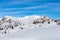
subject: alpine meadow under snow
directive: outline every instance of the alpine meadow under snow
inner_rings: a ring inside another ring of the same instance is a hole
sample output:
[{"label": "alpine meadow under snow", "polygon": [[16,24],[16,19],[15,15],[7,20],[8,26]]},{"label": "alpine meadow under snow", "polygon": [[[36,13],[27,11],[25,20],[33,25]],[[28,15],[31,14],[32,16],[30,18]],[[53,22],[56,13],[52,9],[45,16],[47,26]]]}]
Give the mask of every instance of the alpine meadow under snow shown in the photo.
[{"label": "alpine meadow under snow", "polygon": [[6,16],[2,18],[0,18],[0,40],[60,40],[60,20],[54,19],[44,16],[33,15],[33,16],[19,17]]}]

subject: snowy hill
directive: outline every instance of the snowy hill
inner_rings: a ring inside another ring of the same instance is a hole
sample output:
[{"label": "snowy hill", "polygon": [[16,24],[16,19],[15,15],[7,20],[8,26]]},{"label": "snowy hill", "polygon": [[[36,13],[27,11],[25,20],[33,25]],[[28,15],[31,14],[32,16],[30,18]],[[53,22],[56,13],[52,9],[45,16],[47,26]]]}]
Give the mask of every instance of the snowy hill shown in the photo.
[{"label": "snowy hill", "polygon": [[16,18],[18,17],[6,16],[0,19],[0,39],[3,40],[9,40],[7,39],[12,40],[60,40],[59,36],[60,38],[60,20],[52,19],[45,16],[38,16],[34,15],[32,16],[28,16],[20,18],[21,17]]}]

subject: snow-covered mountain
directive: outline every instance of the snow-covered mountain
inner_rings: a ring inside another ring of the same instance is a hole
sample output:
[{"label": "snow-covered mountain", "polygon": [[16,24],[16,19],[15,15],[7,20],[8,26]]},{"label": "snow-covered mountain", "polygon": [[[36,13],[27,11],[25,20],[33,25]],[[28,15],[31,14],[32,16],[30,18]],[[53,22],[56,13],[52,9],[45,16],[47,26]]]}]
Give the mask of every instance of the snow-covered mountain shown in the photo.
[{"label": "snow-covered mountain", "polygon": [[[23,17],[21,18],[21,17],[12,17],[12,16],[6,16],[0,19],[0,36],[1,38],[0,38],[1,40],[7,40],[8,38],[9,40],[40,40],[41,39],[41,40],[44,40],[45,39],[45,40],[50,40],[51,39],[51,40],[57,40],[58,39],[59,40],[60,39],[59,37],[60,37],[59,33],[60,33],[60,20],[52,19],[45,16],[36,16],[36,15],[33,15],[33,16],[26,16],[26,17]],[[57,31],[57,35],[55,35]],[[54,38],[57,38],[57,39],[54,39]],[[58,37],[55,37],[58,36]],[[52,37],[51,37],[52,36]],[[3,38],[3,39],[2,39]],[[35,38],[36,38],[36,39]],[[46,38],[46,39],[45,39]],[[59,39],[58,38],[59,38]]]},{"label": "snow-covered mountain", "polygon": [[[48,25],[49,23],[49,25],[53,24],[57,25],[58,24],[60,23],[60,20],[59,23],[58,22],[58,20],[47,18],[49,17],[43,16],[38,16],[34,15],[32,16],[28,16],[21,18],[17,17],[19,18],[15,17],[9,16],[6,16],[0,19],[0,33],[3,34],[8,32],[6,31],[7,29],[9,33],[9,29],[15,29],[15,28],[19,27],[21,31],[22,30],[25,28],[30,28],[39,27],[44,25]],[[16,29],[16,30],[17,30],[18,29]]]}]

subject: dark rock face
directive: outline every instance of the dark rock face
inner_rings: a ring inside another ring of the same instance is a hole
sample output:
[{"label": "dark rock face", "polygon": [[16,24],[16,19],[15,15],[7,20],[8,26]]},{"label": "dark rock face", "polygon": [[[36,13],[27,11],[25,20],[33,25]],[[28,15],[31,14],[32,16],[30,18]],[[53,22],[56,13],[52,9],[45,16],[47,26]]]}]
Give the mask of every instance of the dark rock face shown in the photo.
[{"label": "dark rock face", "polygon": [[13,25],[11,28],[14,29]]},{"label": "dark rock face", "polygon": [[50,22],[47,23],[50,24]]},{"label": "dark rock face", "polygon": [[41,23],[39,21],[34,21],[33,24]]},{"label": "dark rock face", "polygon": [[6,18],[1,19],[4,21],[5,19]]},{"label": "dark rock face", "polygon": [[21,30],[23,30],[23,27],[20,27]]},{"label": "dark rock face", "polygon": [[6,34],[7,33],[5,29],[4,33]]},{"label": "dark rock face", "polygon": [[33,24],[37,24],[40,23],[44,24],[46,21],[49,25],[50,23],[50,19],[49,19],[44,16],[43,18],[39,18],[33,22]]},{"label": "dark rock face", "polygon": [[57,22],[57,20],[54,21]]},{"label": "dark rock face", "polygon": [[3,28],[0,28],[0,30],[3,30]]},{"label": "dark rock face", "polygon": [[60,21],[59,22],[58,20],[57,25],[60,25]]}]

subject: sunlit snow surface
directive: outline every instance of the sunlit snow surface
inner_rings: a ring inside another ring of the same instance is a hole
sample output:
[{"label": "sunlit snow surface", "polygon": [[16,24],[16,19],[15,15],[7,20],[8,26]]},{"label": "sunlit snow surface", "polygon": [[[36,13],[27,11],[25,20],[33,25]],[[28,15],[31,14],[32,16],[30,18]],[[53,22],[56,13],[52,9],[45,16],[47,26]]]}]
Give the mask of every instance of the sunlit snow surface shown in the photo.
[{"label": "sunlit snow surface", "polygon": [[[45,24],[42,26],[35,25],[37,26],[35,27],[34,25],[30,24],[28,24],[32,27],[30,27],[27,25],[21,26],[25,28],[22,30],[19,29],[19,27],[17,27],[14,29],[8,29],[12,32],[11,33],[5,34],[0,34],[0,40],[60,40],[60,25],[58,25],[51,23],[53,24]],[[27,18],[26,16],[25,18]],[[30,22],[29,21],[29,23],[30,23]]]},{"label": "sunlit snow surface", "polygon": [[[45,26],[32,29],[25,29],[22,31],[18,31],[13,33],[5,34],[0,35],[0,40],[60,40],[60,26],[55,25],[51,25],[47,26],[48,25]],[[48,28],[45,28],[46,27]]]}]

